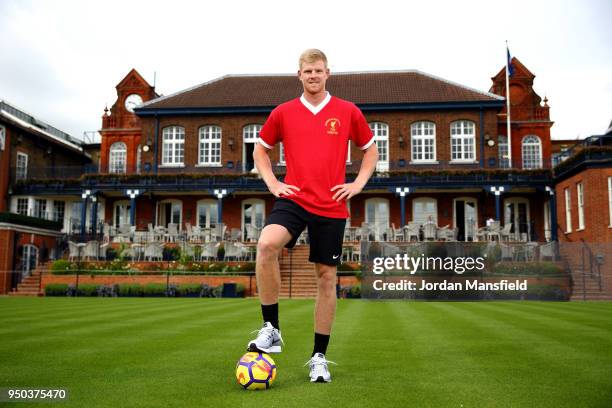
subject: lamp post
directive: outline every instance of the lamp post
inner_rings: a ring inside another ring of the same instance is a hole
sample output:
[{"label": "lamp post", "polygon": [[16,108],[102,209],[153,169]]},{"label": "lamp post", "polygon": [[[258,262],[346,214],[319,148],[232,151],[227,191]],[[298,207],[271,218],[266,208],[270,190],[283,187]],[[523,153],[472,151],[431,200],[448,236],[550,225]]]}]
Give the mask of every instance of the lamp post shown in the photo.
[{"label": "lamp post", "polygon": [[406,223],[405,220],[405,201],[406,195],[410,192],[410,188],[408,187],[397,187],[395,191],[399,195],[400,199],[401,213],[401,226],[404,227]]}]

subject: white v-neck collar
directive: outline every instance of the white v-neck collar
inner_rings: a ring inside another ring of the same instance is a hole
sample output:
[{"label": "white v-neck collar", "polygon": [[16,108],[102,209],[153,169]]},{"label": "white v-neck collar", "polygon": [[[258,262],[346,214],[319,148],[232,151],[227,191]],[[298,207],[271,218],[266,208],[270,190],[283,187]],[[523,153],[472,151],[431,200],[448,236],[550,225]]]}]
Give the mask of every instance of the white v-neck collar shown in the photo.
[{"label": "white v-neck collar", "polygon": [[301,95],[300,100],[303,105],[310,111],[315,115],[319,113],[329,102],[331,98],[331,96],[329,92],[325,92],[327,94],[325,98],[321,103],[316,106],[312,105],[311,103],[307,101],[303,94]]}]

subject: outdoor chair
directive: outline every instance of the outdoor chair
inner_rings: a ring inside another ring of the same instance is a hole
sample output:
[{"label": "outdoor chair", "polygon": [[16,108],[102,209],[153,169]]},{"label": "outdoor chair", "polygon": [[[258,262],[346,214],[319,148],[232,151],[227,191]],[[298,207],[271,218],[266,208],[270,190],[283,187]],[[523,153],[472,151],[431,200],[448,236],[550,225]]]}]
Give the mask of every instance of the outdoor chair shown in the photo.
[{"label": "outdoor chair", "polygon": [[502,240],[507,241],[511,240],[510,239],[511,234],[510,231],[512,227],[512,223],[507,223],[500,231],[500,235]]},{"label": "outdoor chair", "polygon": [[83,259],[96,260],[98,259],[99,247],[99,242],[95,240],[92,240],[87,242],[83,250]]},{"label": "outdoor chair", "polygon": [[236,243],[231,242],[227,242],[226,241],[224,249],[225,247],[224,259],[225,261],[232,260],[236,260],[236,261],[240,260],[240,250]]},{"label": "outdoor chair", "polygon": [[131,235],[132,230],[132,226],[129,224],[121,224],[117,235],[118,241],[123,243],[124,242],[130,242],[132,234]]},{"label": "outdoor chair", "polygon": [[418,224],[413,222],[411,222],[406,226],[404,227],[405,235],[405,240],[409,242],[412,241],[412,237],[416,238],[416,242],[420,240],[420,228]]},{"label": "outdoor chair", "polygon": [[150,261],[157,260],[161,261],[163,258],[163,244],[155,242],[151,242],[146,244],[144,250],[144,259]]},{"label": "outdoor chair", "polygon": [[423,225],[423,228],[424,240],[435,240],[436,238],[436,231],[437,227],[435,223],[431,222],[428,222]]},{"label": "outdoor chair", "polygon": [[173,223],[169,223],[168,226],[168,231],[165,235],[166,242],[176,242],[178,239],[178,228],[177,224]]},{"label": "outdoor chair", "polygon": [[498,242],[501,241],[501,231],[500,222],[498,221],[493,221],[489,226],[489,228],[487,232],[487,240],[491,241],[495,239],[496,237]]},{"label": "outdoor chair", "polygon": [[392,222],[392,240],[395,241],[404,241],[404,233],[402,229],[403,228],[396,228],[394,224]]},{"label": "outdoor chair", "polygon": [[218,251],[219,243],[209,242],[210,243],[206,243],[201,246],[202,249],[201,254],[201,260],[216,260]]},{"label": "outdoor chair", "polygon": [[69,260],[73,261],[78,259],[80,255],[80,247],[74,242],[70,241],[68,242],[69,248]]}]

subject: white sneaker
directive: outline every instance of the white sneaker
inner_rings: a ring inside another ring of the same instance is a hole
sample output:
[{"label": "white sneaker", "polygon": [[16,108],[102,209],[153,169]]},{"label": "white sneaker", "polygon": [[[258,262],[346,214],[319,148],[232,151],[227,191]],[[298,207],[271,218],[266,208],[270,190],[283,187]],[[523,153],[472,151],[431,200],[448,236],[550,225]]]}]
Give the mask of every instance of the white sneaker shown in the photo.
[{"label": "white sneaker", "polygon": [[331,375],[328,368],[328,363],[337,364],[332,361],[326,360],[325,355],[321,353],[317,353],[304,365],[310,364],[310,382],[331,382]]},{"label": "white sneaker", "polygon": [[259,331],[256,330],[252,332],[258,332],[257,337],[249,342],[247,346],[247,351],[255,352],[274,353],[281,353],[281,343],[284,344],[281,336],[281,332],[272,326],[271,322],[265,322],[263,326]]}]

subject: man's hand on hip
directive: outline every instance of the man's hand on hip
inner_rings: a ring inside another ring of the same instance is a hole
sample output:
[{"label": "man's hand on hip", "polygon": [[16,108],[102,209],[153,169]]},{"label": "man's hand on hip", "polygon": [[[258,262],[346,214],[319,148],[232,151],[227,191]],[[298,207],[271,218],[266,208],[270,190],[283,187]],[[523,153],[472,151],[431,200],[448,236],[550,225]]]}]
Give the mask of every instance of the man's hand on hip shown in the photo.
[{"label": "man's hand on hip", "polygon": [[297,186],[289,185],[276,180],[272,185],[268,186],[269,190],[274,196],[278,198],[282,196],[289,196],[295,194],[295,192],[301,190]]},{"label": "man's hand on hip", "polygon": [[363,187],[359,183],[353,182],[334,186],[330,191],[336,191],[332,198],[336,201],[348,200],[362,191]]}]

